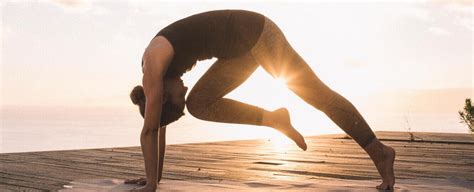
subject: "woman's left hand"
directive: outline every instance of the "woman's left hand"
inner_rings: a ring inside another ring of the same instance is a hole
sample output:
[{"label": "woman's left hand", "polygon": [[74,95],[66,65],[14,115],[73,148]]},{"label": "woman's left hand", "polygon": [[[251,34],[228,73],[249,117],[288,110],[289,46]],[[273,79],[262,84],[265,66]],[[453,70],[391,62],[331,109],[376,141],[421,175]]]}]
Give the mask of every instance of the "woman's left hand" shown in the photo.
[{"label": "woman's left hand", "polygon": [[150,185],[146,184],[145,186],[137,187],[130,190],[130,192],[155,192],[156,190],[156,183],[153,187],[153,185]]},{"label": "woman's left hand", "polygon": [[147,183],[146,178],[140,178],[138,179],[126,179],[124,182],[124,184],[132,184],[141,185],[145,185]]}]

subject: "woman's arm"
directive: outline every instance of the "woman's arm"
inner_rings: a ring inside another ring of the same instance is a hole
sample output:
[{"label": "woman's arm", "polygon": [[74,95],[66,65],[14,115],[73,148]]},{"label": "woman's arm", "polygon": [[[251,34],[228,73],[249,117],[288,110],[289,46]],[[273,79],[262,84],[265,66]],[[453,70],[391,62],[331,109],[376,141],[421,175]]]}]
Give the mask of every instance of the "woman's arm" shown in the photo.
[{"label": "woman's arm", "polygon": [[[164,162],[165,151],[166,143],[166,126],[164,126],[160,128],[158,135],[159,135],[158,144],[159,155],[158,164],[158,178],[157,183],[159,183],[162,177],[163,168]],[[123,182],[126,184],[131,184],[144,185],[147,183],[147,179],[145,178],[140,178],[138,179],[128,179]]]},{"label": "woman's arm", "polygon": [[162,103],[163,91],[163,87],[162,82],[156,82],[154,86],[148,85],[148,87],[144,81],[144,88],[146,97],[145,118],[144,125],[141,133],[140,138],[141,147],[144,159],[146,177],[147,179],[147,185],[154,186],[156,189],[157,171],[157,162],[158,146],[157,142],[158,136],[158,128],[160,125]]},{"label": "woman's arm", "polygon": [[[160,127],[161,113],[163,101],[163,85],[165,73],[174,53],[171,44],[163,37],[160,36],[153,39],[147,48],[144,55],[143,76],[142,82],[146,100],[144,123],[140,137],[140,141],[145,165],[145,170],[147,182],[146,186],[144,187],[145,191],[149,189],[152,190],[156,189],[157,177],[158,149],[158,128]],[[140,192],[143,189],[139,189]]]},{"label": "woman's arm", "polygon": [[159,153],[158,170],[158,178],[157,182],[159,183],[162,178],[163,169],[165,153],[166,143],[166,126],[164,126],[160,128],[159,133],[159,141],[158,139],[159,145]]}]

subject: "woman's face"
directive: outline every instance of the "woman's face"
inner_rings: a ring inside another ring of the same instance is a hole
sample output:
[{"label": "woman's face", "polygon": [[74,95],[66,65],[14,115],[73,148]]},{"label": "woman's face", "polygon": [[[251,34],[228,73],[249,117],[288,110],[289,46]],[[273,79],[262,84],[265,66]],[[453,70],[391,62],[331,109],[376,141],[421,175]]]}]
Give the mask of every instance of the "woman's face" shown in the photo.
[{"label": "woman's face", "polygon": [[168,102],[172,102],[174,105],[179,106],[180,109],[184,109],[185,105],[185,96],[188,89],[188,87],[184,86],[182,79],[178,77],[174,78],[169,78],[165,80],[165,88],[167,89],[168,95]]}]

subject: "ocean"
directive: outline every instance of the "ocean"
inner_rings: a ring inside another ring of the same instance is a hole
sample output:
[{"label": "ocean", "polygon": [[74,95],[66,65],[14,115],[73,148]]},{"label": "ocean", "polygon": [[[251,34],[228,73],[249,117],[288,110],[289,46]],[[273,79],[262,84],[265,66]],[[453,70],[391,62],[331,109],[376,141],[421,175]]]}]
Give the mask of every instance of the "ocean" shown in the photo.
[{"label": "ocean", "polygon": [[[143,124],[143,120],[134,106],[128,107],[22,107],[2,106],[0,137],[0,153],[62,150],[139,146],[139,135]],[[278,140],[286,138],[274,130],[264,127],[241,125],[234,125],[209,122],[198,120],[187,114],[179,121],[167,127],[167,144],[174,144],[204,142],[231,140],[258,139]],[[362,113],[367,121],[375,131],[397,131],[432,132],[470,133],[465,125],[461,124],[457,113],[428,113],[392,114]],[[322,113],[313,113],[311,117],[300,115],[290,110],[294,126],[305,136],[338,133],[344,133]]]}]

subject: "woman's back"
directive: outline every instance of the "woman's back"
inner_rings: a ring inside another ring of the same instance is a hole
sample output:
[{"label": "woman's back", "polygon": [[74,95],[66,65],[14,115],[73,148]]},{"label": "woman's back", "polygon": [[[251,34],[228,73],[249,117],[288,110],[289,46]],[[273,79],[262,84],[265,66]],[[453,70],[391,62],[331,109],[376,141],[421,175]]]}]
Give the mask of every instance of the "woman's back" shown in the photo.
[{"label": "woman's back", "polygon": [[264,16],[260,14],[248,11],[240,10],[218,10],[201,13],[184,18],[173,23],[162,29],[157,35],[161,35],[168,39],[174,48],[175,56],[170,66],[171,72],[180,73],[184,73],[194,65],[197,60],[209,59],[213,57],[222,58],[227,58],[240,55],[250,50],[260,36],[264,22]]}]

